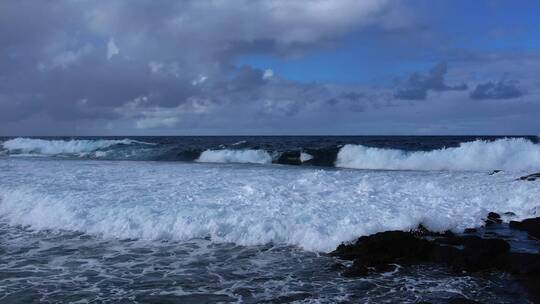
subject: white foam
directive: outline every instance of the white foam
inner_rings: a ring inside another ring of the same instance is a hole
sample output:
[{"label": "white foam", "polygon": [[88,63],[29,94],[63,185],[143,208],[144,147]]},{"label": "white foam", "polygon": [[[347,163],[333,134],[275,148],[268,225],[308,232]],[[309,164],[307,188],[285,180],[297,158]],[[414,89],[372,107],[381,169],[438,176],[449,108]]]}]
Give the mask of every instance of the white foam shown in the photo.
[{"label": "white foam", "polygon": [[267,151],[263,150],[248,149],[242,150],[236,150],[224,149],[222,150],[209,150],[203,151],[199,157],[196,161],[198,162],[221,163],[249,163],[264,164],[268,164],[272,162],[272,157]]},{"label": "white foam", "polygon": [[240,145],[247,143],[247,142],[246,140],[243,140],[236,142],[231,145],[235,146]]},{"label": "white foam", "polygon": [[270,243],[296,245],[308,250],[331,251],[341,242],[352,240],[359,236],[386,230],[404,230],[416,227],[420,222],[432,230],[457,230],[480,225],[489,211],[503,213],[509,210],[517,214],[516,219],[534,216],[539,204],[540,190],[538,183],[515,181],[519,174],[504,172],[493,176],[478,172],[317,170],[299,167],[273,166],[217,166],[209,164],[138,162],[113,162],[93,160],[45,160],[6,158],[0,161],[0,220],[15,225],[27,225],[34,229],[65,229],[99,235],[106,237],[185,240],[210,236],[213,242],[231,242],[242,245],[252,245]]},{"label": "white foam", "polygon": [[300,155],[300,160],[302,163],[310,160],[313,159],[313,156],[307,153],[303,152],[301,152]]},{"label": "white foam", "polygon": [[462,170],[466,171],[485,170],[493,170],[497,169],[511,171],[540,170],[540,146],[528,140],[520,138],[507,138],[489,142],[480,140],[463,143],[458,147],[424,152],[420,151],[410,152],[393,149],[386,149],[366,147],[361,145],[346,145],[339,150],[335,166],[341,167],[363,169],[417,170]]},{"label": "white foam", "polygon": [[2,147],[10,153],[21,154],[33,154],[50,155],[73,154],[84,155],[87,153],[121,144],[126,145],[134,144],[155,145],[152,143],[148,143],[129,139],[115,140],[50,140],[27,138],[14,138],[6,141],[2,143]]}]

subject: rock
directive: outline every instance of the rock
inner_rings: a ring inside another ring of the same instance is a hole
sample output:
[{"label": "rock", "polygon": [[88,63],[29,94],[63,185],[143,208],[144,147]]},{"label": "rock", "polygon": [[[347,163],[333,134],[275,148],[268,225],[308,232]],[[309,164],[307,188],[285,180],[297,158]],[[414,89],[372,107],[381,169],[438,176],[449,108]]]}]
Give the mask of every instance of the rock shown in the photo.
[{"label": "rock", "polygon": [[502,172],[502,170],[494,170],[490,173],[488,174],[491,175],[492,175]]},{"label": "rock", "polygon": [[306,164],[317,166],[324,166],[333,167],[336,160],[340,148],[336,146],[327,147],[314,149],[307,148],[303,151],[313,156],[313,158],[305,163]]},{"label": "rock", "polygon": [[500,269],[502,263],[503,265],[506,254],[510,251],[510,245],[505,241],[501,239],[484,239],[472,236],[465,239],[463,243],[464,247],[463,251],[464,261],[462,267],[464,270],[473,272],[488,269]]},{"label": "rock", "polygon": [[300,157],[300,152],[298,151],[286,151],[281,153],[279,157],[275,162],[279,164],[292,165],[299,165],[301,164]]},{"label": "rock", "polygon": [[424,226],[421,224],[419,224],[418,227],[410,231],[414,236],[419,237],[424,237],[428,236],[435,237],[444,237],[442,236],[450,237],[454,235],[453,231],[448,230],[441,233],[439,232],[434,232],[429,230]]},{"label": "rock", "polygon": [[434,248],[431,254],[431,261],[446,264],[457,271],[462,270],[473,272],[493,268],[499,268],[500,264],[504,262],[505,255],[509,252],[510,246],[506,241],[499,239],[484,239],[477,236],[465,236],[459,237],[437,239],[433,242],[444,246]]},{"label": "rock", "polygon": [[509,226],[510,228],[515,229],[526,231],[530,237],[537,239],[540,239],[540,217],[535,218],[527,219],[526,219],[520,222],[518,221],[510,221]]},{"label": "rock", "polygon": [[528,293],[528,297],[531,303],[540,303],[540,255],[536,254],[528,253],[513,252],[508,255],[505,271],[514,275],[523,286],[524,286]]},{"label": "rock", "polygon": [[329,266],[329,269],[334,271],[343,270],[347,269],[347,267],[341,263],[333,263],[333,264]]},{"label": "rock", "polygon": [[500,216],[498,213],[490,212],[487,216],[486,220],[485,221],[486,225],[498,224],[502,223],[502,221]]},{"label": "rock", "polygon": [[517,215],[513,212],[505,212],[504,215],[507,216],[512,217]]},{"label": "rock", "polygon": [[518,178],[518,180],[529,181],[534,181],[539,178],[540,178],[540,173],[536,173],[532,174],[524,176]]},{"label": "rock", "polygon": [[478,230],[475,228],[466,228],[464,231],[465,234],[473,234],[477,232]]},{"label": "rock", "polygon": [[347,277],[361,277],[366,276],[369,274],[369,270],[366,266],[361,263],[358,263],[354,262],[352,266],[348,268],[344,271],[343,275]]},{"label": "rock", "polygon": [[412,232],[394,231],[387,231],[372,235],[360,237],[354,244],[344,245],[340,245],[331,255],[337,256],[343,259],[359,261],[364,265],[368,267],[374,267],[380,264],[401,263],[407,264],[426,260],[433,246],[429,241],[416,237]]},{"label": "rock", "polygon": [[[344,275],[350,277],[365,276],[372,272],[378,273],[391,271],[395,270],[396,264],[407,266],[415,264],[434,263],[445,265],[457,273],[490,270],[497,270],[511,274],[521,282],[528,292],[528,296],[531,302],[540,304],[540,255],[531,253],[511,252],[509,243],[502,239],[494,238],[483,238],[473,235],[451,235],[431,234],[420,228],[410,232],[396,231],[389,231],[361,237],[355,243],[339,245],[331,255],[354,261],[352,266],[344,270]],[[519,222],[511,222],[512,228],[530,231],[537,233],[540,226],[540,217]],[[465,298],[456,298],[452,303],[477,303]],[[488,219],[493,220],[500,219],[497,213],[489,214]]]},{"label": "rock", "polygon": [[[441,237],[431,241],[420,238],[410,232],[394,231],[388,231],[359,238],[356,243],[348,245],[340,245],[331,255],[350,260],[354,260],[353,266],[359,269],[374,267],[376,269],[388,269],[388,264],[397,264],[406,265],[427,262],[444,263],[457,270],[476,271],[498,267],[505,254],[509,252],[510,246],[506,241],[499,239],[485,239],[475,236],[461,236]],[[464,248],[458,250],[457,246]]]}]

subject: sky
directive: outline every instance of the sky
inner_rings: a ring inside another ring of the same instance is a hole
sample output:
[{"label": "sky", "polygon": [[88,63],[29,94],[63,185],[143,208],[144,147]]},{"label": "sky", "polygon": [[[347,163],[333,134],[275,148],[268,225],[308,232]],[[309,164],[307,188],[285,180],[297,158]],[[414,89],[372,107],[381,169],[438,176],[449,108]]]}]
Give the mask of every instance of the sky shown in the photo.
[{"label": "sky", "polygon": [[32,1],[0,1],[0,136],[87,135],[487,135],[540,135],[540,1],[457,0],[425,1],[355,0],[218,0]]}]

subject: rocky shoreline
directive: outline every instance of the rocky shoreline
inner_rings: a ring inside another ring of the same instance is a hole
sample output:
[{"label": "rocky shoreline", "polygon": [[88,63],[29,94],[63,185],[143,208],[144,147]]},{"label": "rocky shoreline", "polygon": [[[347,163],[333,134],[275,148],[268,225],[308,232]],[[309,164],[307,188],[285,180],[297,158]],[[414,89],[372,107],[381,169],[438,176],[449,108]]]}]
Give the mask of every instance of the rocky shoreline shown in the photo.
[{"label": "rocky shoreline", "polygon": [[[442,233],[431,232],[422,226],[410,231],[388,231],[358,238],[355,242],[339,246],[330,254],[344,260],[353,261],[352,265],[347,267],[340,263],[335,268],[340,270],[344,276],[353,277],[362,277],[372,273],[382,273],[392,271],[398,266],[407,266],[425,264],[444,265],[453,273],[459,274],[476,273],[487,271],[497,271],[510,274],[522,285],[527,292],[528,299],[533,303],[540,303],[540,244],[538,240],[540,236],[540,217],[527,219],[522,221],[511,221],[507,224],[503,222],[499,214],[492,212],[485,218],[485,227],[467,229],[463,234],[455,234],[449,231]],[[526,233],[526,241],[510,241],[506,232],[514,231]],[[449,303],[481,303],[471,299],[461,298],[449,299]],[[520,243],[525,243],[529,247],[538,250],[522,250],[513,247]],[[513,216],[510,212],[505,216]]]}]

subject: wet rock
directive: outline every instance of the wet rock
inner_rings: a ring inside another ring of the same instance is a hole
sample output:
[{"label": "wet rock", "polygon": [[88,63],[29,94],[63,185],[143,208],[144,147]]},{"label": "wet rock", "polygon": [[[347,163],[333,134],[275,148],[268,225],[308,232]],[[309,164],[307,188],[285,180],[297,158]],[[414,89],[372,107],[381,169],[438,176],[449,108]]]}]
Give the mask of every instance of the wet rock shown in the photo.
[{"label": "wet rock", "polygon": [[475,228],[466,228],[464,231],[465,234],[472,234],[477,233],[478,230]]},{"label": "wet rock", "polygon": [[354,265],[359,269],[367,268],[384,269],[390,264],[397,264],[406,265],[427,262],[443,263],[456,270],[477,271],[493,268],[498,269],[505,263],[505,257],[510,250],[510,245],[502,239],[484,239],[477,236],[458,236],[440,237],[431,241],[415,236],[412,232],[392,231],[387,231],[359,238],[356,243],[348,245],[341,245],[331,254],[344,259],[354,260]]},{"label": "wet rock", "polygon": [[364,265],[360,263],[353,263],[353,265],[345,270],[343,273],[344,276],[349,277],[363,277],[368,275],[369,273],[369,268]]},{"label": "wet rock", "polygon": [[442,245],[433,249],[430,257],[430,261],[446,264],[457,271],[463,270],[473,272],[489,269],[498,269],[504,261],[506,255],[510,250],[510,246],[506,241],[499,239],[484,239],[477,236],[465,236],[461,237],[443,238],[434,240],[434,243]]},{"label": "wet rock", "polygon": [[[509,273],[515,276],[528,291],[530,300],[535,303],[540,300],[540,254],[511,252],[509,243],[504,240],[496,238],[482,238],[478,236],[468,235],[429,236],[426,238],[416,230],[411,232],[395,231],[389,231],[361,237],[355,243],[339,245],[331,255],[354,261],[352,266],[344,270],[344,275],[350,277],[365,276],[371,273],[387,272],[395,270],[396,264],[405,266],[409,265],[433,263],[445,265],[457,273],[468,272],[477,272],[487,270],[495,270]],[[537,224],[540,218],[512,224],[521,228]],[[460,298],[450,303],[477,303],[471,300]],[[497,219],[493,214],[489,217]]]},{"label": "wet rock", "polygon": [[529,300],[533,303],[540,303],[540,255],[536,254],[515,252],[509,254],[507,258],[507,263],[504,270],[505,271],[514,275],[527,291]]},{"label": "wet rock", "polygon": [[505,212],[504,215],[510,217],[516,216],[517,215],[513,212]]},{"label": "wet rock", "polygon": [[536,179],[540,179],[540,173],[536,173],[532,174],[524,176],[518,178],[518,180],[529,181],[535,181]]},{"label": "wet rock", "polygon": [[518,221],[510,221],[509,226],[510,228],[515,229],[526,231],[530,237],[537,239],[540,239],[540,217],[535,218],[527,219],[526,219],[520,222]]},{"label": "wet rock", "polygon": [[345,245],[343,244],[330,254],[345,259],[358,261],[364,265],[370,267],[374,267],[380,264],[399,263],[403,263],[407,264],[426,260],[433,246],[429,241],[416,237],[412,232],[394,231],[388,231],[361,237],[353,244]]},{"label": "wet rock", "polygon": [[494,170],[490,173],[488,174],[490,175],[494,175],[498,173],[502,172],[502,170]]},{"label": "wet rock", "polygon": [[499,214],[494,212],[490,212],[487,217],[485,221],[486,225],[498,224],[502,223],[502,222],[501,218]]},{"label": "wet rock", "polygon": [[287,152],[283,152],[275,162],[276,163],[280,164],[293,165],[301,165],[300,155],[300,151],[285,151]]},{"label": "wet rock", "polygon": [[335,271],[343,270],[347,269],[347,267],[341,263],[335,263],[329,266],[329,268],[330,270]]},{"label": "wet rock", "polygon": [[418,227],[410,231],[414,236],[419,237],[449,237],[454,236],[454,233],[449,230],[442,232],[434,232],[429,230],[424,226],[421,224],[419,224]]},{"label": "wet rock", "polygon": [[305,149],[304,152],[310,154],[314,158],[306,162],[306,164],[317,166],[324,166],[333,167],[335,162],[337,158],[337,155],[339,151],[339,147],[329,147],[314,149]]}]

